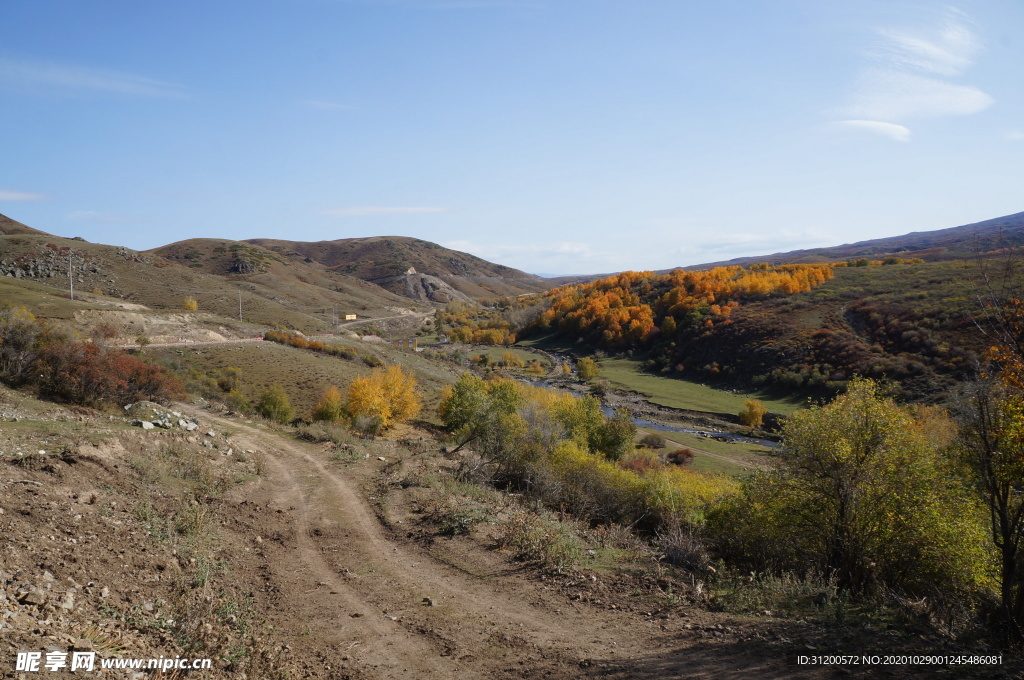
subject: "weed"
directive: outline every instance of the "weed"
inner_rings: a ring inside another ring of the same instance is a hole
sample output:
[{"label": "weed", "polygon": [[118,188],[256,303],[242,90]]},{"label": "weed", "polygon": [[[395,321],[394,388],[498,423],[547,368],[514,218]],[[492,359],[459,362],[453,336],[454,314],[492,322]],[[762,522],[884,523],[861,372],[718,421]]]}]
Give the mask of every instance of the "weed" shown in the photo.
[{"label": "weed", "polygon": [[497,540],[498,548],[511,550],[515,559],[541,563],[547,570],[562,573],[578,563],[584,553],[585,547],[572,527],[564,522],[558,522],[527,511],[518,511],[502,523]]},{"label": "weed", "polygon": [[216,521],[212,511],[206,504],[195,498],[183,498],[173,518],[173,525],[176,532],[183,537],[200,540],[208,537]]},{"label": "weed", "polygon": [[705,571],[710,564],[710,559],[706,549],[702,542],[682,527],[675,525],[657,535],[657,544],[667,563],[696,571]]},{"label": "weed", "polygon": [[[714,591],[711,595],[711,607],[715,610],[736,613],[771,611],[784,615],[794,613],[818,613],[822,606],[835,602],[837,591],[834,578],[824,578],[815,573],[799,576],[789,571],[778,575],[749,573],[745,575],[722,569],[714,587]],[[845,610],[839,613],[840,618],[845,616]]]},{"label": "weed", "polygon": [[135,512],[136,518],[142,523],[150,536],[159,540],[166,540],[170,534],[166,519],[163,514],[154,508],[149,499],[145,499],[137,504]]},{"label": "weed", "polygon": [[331,443],[336,445],[347,444],[353,444],[356,440],[345,428],[340,425],[329,422],[320,421],[309,425],[302,425],[297,430],[296,435],[299,439],[315,443]]},{"label": "weed", "polygon": [[12,463],[17,466],[27,470],[36,471],[42,468],[46,463],[47,455],[34,452],[30,452],[26,455],[19,452],[12,458]]}]

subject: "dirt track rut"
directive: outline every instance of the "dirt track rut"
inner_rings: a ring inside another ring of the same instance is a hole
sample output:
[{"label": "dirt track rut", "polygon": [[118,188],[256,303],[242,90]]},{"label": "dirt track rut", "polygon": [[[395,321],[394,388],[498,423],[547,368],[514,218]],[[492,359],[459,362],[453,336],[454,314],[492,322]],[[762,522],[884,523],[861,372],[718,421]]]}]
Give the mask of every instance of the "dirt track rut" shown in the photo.
[{"label": "dirt track rut", "polygon": [[463,558],[438,559],[436,551],[383,526],[348,469],[337,468],[310,447],[234,420],[197,412],[200,417],[236,431],[232,443],[265,454],[266,471],[256,488],[233,500],[248,511],[249,520],[234,527],[264,561],[257,574],[273,604],[267,618],[279,631],[299,631],[289,638],[293,668],[302,668],[304,677],[387,678],[611,677],[615,678],[805,676],[775,659],[749,658],[732,645],[702,650],[684,642],[683,620],[668,622],[570,600],[562,593],[518,571],[494,554],[468,568],[455,566]]}]

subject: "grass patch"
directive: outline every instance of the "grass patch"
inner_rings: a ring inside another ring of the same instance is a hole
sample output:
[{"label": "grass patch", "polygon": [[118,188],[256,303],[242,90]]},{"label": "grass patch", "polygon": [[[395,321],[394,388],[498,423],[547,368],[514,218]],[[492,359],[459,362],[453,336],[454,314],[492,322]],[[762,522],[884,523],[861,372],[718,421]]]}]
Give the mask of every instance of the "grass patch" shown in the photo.
[{"label": "grass patch", "polygon": [[689,448],[694,454],[693,462],[688,466],[700,472],[722,474],[737,478],[744,477],[752,473],[754,468],[766,466],[773,463],[772,453],[770,449],[755,444],[722,442],[714,439],[686,433],[666,432],[664,434],[668,443],[666,450],[681,448]]},{"label": "grass patch", "polygon": [[640,361],[632,359],[601,359],[599,363],[601,371],[600,376],[606,379],[615,387],[636,392],[648,398],[652,403],[668,407],[734,416],[745,408],[744,400],[751,398],[758,399],[772,412],[788,414],[802,407],[807,402],[802,395],[780,396],[776,393],[761,391],[753,391],[743,394],[734,394],[689,380],[664,377],[642,372]]}]

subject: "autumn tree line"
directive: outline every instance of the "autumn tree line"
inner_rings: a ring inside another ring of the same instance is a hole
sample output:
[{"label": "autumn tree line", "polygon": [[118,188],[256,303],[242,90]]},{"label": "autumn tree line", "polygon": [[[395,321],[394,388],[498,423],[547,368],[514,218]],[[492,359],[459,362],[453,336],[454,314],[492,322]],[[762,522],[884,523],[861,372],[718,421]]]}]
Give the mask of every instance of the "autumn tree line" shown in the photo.
[{"label": "autumn tree line", "polygon": [[547,294],[551,305],[527,328],[527,332],[555,330],[560,334],[580,338],[594,346],[609,350],[616,350],[646,347],[660,337],[671,338],[683,330],[728,322],[732,311],[743,301],[809,291],[832,277],[831,265],[788,265],[774,266],[766,265],[719,267],[704,271],[689,271],[678,269],[662,276],[647,272],[626,272],[586,284],[555,289]]}]

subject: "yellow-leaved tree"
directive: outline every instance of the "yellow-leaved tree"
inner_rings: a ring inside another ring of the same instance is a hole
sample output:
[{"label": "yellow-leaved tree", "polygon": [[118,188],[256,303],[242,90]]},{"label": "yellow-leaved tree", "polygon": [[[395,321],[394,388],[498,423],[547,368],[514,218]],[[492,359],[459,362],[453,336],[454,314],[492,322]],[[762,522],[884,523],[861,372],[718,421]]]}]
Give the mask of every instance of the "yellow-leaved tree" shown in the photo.
[{"label": "yellow-leaved tree", "polygon": [[346,409],[349,418],[354,428],[361,431],[377,434],[400,422],[406,421],[419,413],[421,406],[420,398],[416,392],[417,383],[413,375],[404,371],[401,366],[392,365],[385,368],[374,369],[369,376],[362,376],[354,379],[348,389]]},{"label": "yellow-leaved tree", "polygon": [[313,412],[313,419],[317,421],[325,421],[332,422],[340,419],[344,413],[344,407],[343,398],[339,389],[334,386],[330,386],[324,392],[320,400],[315,406]]},{"label": "yellow-leaved tree", "polygon": [[764,417],[769,410],[759,401],[754,399],[745,399],[745,408],[738,414],[741,423],[746,426],[752,428],[757,428],[762,426]]}]

